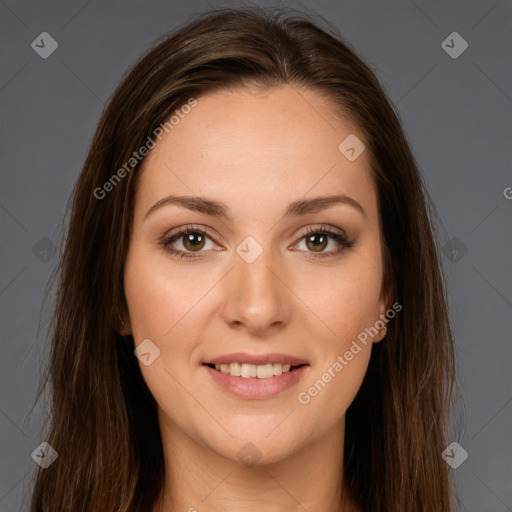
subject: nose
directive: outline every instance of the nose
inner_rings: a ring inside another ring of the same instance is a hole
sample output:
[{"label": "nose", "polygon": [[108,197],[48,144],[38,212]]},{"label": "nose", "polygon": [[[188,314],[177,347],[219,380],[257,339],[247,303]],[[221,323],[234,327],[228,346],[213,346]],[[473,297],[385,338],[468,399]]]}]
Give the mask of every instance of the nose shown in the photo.
[{"label": "nose", "polygon": [[255,260],[250,263],[234,253],[233,268],[227,277],[227,288],[222,312],[226,323],[232,328],[244,330],[255,336],[264,336],[283,328],[289,323],[293,295],[286,285],[286,278],[283,266],[278,264],[278,258],[273,254],[271,249],[265,249]]}]

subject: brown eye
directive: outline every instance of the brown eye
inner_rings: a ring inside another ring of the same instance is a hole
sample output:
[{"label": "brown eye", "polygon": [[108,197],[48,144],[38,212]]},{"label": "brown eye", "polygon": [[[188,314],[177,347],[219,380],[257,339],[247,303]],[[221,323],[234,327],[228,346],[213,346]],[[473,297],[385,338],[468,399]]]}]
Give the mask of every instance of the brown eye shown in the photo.
[{"label": "brown eye", "polygon": [[212,236],[208,234],[207,230],[202,228],[186,227],[171,235],[164,238],[160,243],[164,248],[173,255],[182,259],[200,257],[204,251],[205,245],[208,250],[207,244],[209,241],[212,246],[215,246],[212,240]]},{"label": "brown eye", "polygon": [[307,237],[306,242],[307,247],[315,252],[322,252],[325,248],[327,246],[329,237],[325,235],[320,233],[316,233]]},{"label": "brown eye", "polygon": [[183,244],[186,249],[191,251],[200,250],[204,247],[205,241],[205,236],[199,233],[190,233],[183,235]]},{"label": "brown eye", "polygon": [[[349,239],[347,235],[343,232],[334,231],[325,224],[318,228],[309,228],[303,235],[300,242],[297,247],[306,253],[310,258],[323,258],[332,257],[342,253],[345,250],[355,246],[355,240]],[[299,247],[303,244],[303,248]]]}]

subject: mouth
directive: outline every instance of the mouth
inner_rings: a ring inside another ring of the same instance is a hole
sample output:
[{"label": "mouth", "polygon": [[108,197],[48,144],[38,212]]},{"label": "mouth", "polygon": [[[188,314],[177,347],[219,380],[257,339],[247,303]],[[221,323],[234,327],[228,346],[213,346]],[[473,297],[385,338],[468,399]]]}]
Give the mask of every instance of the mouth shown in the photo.
[{"label": "mouth", "polygon": [[235,353],[204,361],[202,366],[215,384],[233,396],[244,399],[266,399],[276,396],[285,391],[293,388],[308,371],[310,365],[307,361],[288,355],[280,354],[253,355],[246,353]]},{"label": "mouth", "polygon": [[247,378],[267,379],[297,370],[297,369],[307,365],[306,363],[302,364],[294,365],[290,363],[279,363],[255,364],[235,362],[222,364],[204,363],[204,365],[224,374],[236,377]]}]

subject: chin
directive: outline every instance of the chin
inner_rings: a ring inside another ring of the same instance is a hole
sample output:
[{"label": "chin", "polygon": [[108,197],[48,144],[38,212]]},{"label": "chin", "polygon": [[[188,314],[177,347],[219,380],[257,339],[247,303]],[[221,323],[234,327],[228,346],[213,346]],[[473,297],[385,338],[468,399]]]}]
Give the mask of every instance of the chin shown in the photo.
[{"label": "chin", "polygon": [[245,422],[237,428],[233,422],[227,429],[233,436],[223,435],[214,439],[210,436],[204,439],[215,452],[232,460],[250,466],[256,464],[272,464],[286,459],[302,444],[301,439],[297,439],[296,433],[276,428],[279,422],[273,422],[264,421],[262,425],[254,426],[255,421],[253,418],[251,427]]}]

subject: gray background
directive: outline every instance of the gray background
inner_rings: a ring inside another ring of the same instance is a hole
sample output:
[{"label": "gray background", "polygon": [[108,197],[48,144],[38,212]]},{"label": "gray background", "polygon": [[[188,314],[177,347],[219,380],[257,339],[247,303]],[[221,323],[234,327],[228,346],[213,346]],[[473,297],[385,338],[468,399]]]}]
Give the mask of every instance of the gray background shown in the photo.
[{"label": "gray background", "polygon": [[[459,378],[466,409],[458,408],[456,425],[463,431],[456,439],[470,455],[454,472],[464,511],[512,512],[512,461],[511,310],[512,200],[505,197],[512,186],[511,166],[512,96],[511,36],[512,5],[510,1],[344,1],[324,0],[316,2],[287,2],[294,7],[312,8],[334,23],[372,67],[396,105],[442,222],[438,234],[446,266],[452,319],[457,348]],[[30,454],[41,443],[40,418],[44,404],[30,412],[45,355],[44,326],[48,322],[52,296],[42,307],[44,288],[58,259],[65,205],[78,175],[102,108],[127,68],[159,38],[196,12],[236,3],[212,1],[47,1],[43,2],[2,0],[0,4],[0,91],[2,171],[0,189],[1,254],[0,291],[1,337],[0,380],[0,511],[28,510],[30,479],[35,466]],[[58,42],[58,49],[46,59],[41,58],[30,45],[45,30]],[[467,50],[454,60],[440,45],[455,30],[469,43]]]}]

